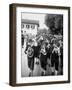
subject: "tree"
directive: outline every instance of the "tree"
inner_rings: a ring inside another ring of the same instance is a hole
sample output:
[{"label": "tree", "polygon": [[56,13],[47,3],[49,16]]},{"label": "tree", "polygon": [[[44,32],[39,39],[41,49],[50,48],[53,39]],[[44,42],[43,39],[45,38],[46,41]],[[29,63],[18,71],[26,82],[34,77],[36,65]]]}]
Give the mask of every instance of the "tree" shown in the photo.
[{"label": "tree", "polygon": [[45,18],[45,24],[48,25],[46,26],[50,28],[52,34],[63,34],[63,15],[51,14],[47,14]]}]

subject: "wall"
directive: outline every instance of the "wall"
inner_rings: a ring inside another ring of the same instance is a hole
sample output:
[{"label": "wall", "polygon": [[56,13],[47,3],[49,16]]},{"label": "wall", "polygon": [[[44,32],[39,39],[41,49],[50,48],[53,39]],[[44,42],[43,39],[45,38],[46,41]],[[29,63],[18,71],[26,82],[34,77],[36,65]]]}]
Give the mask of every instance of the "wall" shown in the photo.
[{"label": "wall", "polygon": [[[12,3],[30,3],[28,4],[32,3],[39,4],[54,5],[65,6],[70,6],[72,9],[71,3],[72,5],[72,0],[0,0],[0,43],[1,41],[0,46],[0,90],[39,90],[37,89],[41,90],[39,89],[44,90],[44,89],[47,90],[54,90],[52,89],[58,90],[58,89],[62,90],[66,89],[64,90],[72,90],[72,82],[70,84],[61,84],[55,85],[57,84],[53,85],[50,85],[36,86],[20,87],[13,87],[9,86],[8,81],[9,83],[9,4]],[[72,80],[72,79],[71,77],[71,82]],[[72,22],[72,17],[71,20]],[[72,52],[72,47],[71,50]],[[72,76],[72,71],[71,74]],[[72,60],[71,63],[72,64]],[[72,65],[71,66],[72,69]],[[72,34],[72,31],[71,32]],[[72,36],[71,37],[72,39]]]}]

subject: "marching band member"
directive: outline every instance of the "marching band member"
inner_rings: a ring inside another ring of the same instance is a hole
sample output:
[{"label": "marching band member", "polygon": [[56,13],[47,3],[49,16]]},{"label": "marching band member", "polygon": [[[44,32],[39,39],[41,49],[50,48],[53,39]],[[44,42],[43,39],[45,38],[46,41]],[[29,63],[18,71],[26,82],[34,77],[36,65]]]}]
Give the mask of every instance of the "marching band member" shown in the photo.
[{"label": "marching band member", "polygon": [[30,40],[26,48],[25,53],[27,53],[28,65],[29,70],[30,68],[29,76],[33,76],[34,64],[34,49],[33,42],[34,41]]},{"label": "marching band member", "polygon": [[[54,48],[52,52],[51,59],[52,72],[52,75],[55,73],[56,76],[58,73],[59,59],[59,49],[56,44],[53,44]],[[55,72],[54,70],[54,65],[55,67]]]},{"label": "marching band member", "polygon": [[43,77],[46,73],[47,60],[47,54],[45,45],[44,43],[41,47],[40,56],[40,62],[42,70],[41,76],[42,75]]},{"label": "marching band member", "polygon": [[51,75],[51,51],[52,53],[51,49],[52,51],[51,46],[48,42],[47,49],[47,75]]},{"label": "marching band member", "polygon": [[63,44],[61,44],[60,49],[60,54],[61,66],[60,64],[61,70],[61,75],[63,75]]},{"label": "marching band member", "polygon": [[22,40],[21,38],[22,46],[23,49],[24,42],[24,38],[23,31],[21,31],[21,36]]}]

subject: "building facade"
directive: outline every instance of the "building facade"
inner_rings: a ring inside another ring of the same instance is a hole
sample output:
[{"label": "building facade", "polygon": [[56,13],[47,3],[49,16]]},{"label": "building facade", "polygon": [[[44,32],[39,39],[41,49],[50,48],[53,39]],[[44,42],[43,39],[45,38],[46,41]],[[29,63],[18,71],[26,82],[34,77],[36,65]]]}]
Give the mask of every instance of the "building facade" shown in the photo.
[{"label": "building facade", "polygon": [[22,19],[21,22],[21,29],[23,32],[24,34],[24,32],[28,34],[35,35],[37,34],[38,29],[39,25],[39,21],[33,20]]}]

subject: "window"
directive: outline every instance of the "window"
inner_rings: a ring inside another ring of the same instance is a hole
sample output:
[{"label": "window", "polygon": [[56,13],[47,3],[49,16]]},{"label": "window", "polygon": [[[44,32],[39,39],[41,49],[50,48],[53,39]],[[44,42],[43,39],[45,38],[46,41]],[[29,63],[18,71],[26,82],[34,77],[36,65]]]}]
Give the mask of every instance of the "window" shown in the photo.
[{"label": "window", "polygon": [[24,24],[23,25],[22,23],[21,28],[24,28]]},{"label": "window", "polygon": [[31,28],[34,29],[35,29],[35,25],[31,25]]},{"label": "window", "polygon": [[30,27],[30,25],[26,25],[26,28],[29,29]]}]

